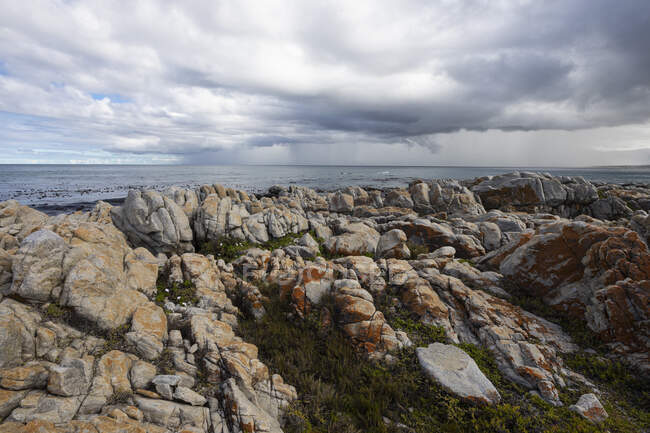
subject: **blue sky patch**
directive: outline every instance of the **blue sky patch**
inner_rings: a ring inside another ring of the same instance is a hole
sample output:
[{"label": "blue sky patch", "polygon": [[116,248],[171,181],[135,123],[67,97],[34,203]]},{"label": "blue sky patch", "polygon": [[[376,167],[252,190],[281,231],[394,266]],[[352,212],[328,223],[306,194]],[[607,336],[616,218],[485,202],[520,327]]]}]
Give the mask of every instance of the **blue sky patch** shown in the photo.
[{"label": "blue sky patch", "polygon": [[90,93],[94,100],[101,100],[105,98],[109,98],[111,102],[116,103],[124,103],[131,102],[131,100],[121,95],[114,93]]}]

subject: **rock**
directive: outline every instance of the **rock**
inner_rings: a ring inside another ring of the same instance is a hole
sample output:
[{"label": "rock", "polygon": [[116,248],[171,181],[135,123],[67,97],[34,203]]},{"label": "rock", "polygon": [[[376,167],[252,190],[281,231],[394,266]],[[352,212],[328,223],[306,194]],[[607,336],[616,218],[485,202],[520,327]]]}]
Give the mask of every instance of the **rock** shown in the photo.
[{"label": "rock", "polygon": [[47,369],[37,362],[33,362],[20,367],[0,370],[0,386],[3,388],[13,390],[21,390],[35,388],[44,388],[47,383],[49,373]]},{"label": "rock", "polygon": [[190,404],[193,406],[204,406],[207,402],[206,398],[192,390],[186,387],[182,386],[177,386],[173,394],[173,398]]},{"label": "rock", "polygon": [[102,356],[97,365],[91,387],[87,397],[83,402],[83,406],[79,410],[79,414],[89,414],[98,413],[112,395],[119,393],[131,393],[132,391],[129,375],[132,366],[137,357],[117,350],[112,350]]},{"label": "rock", "polygon": [[144,361],[138,360],[133,365],[130,370],[129,375],[130,381],[133,389],[137,389],[139,388],[146,389],[152,382],[155,376],[157,371],[156,367],[152,364]]},{"label": "rock", "polygon": [[579,177],[569,178],[556,178],[546,174],[522,172],[514,172],[508,174],[480,179],[471,189],[474,193],[479,195],[486,209],[516,210],[530,212],[551,212],[566,217],[574,217],[589,210],[588,205],[598,200],[598,191],[592,184]]},{"label": "rock", "polygon": [[0,368],[7,368],[19,366],[25,358],[29,358],[28,353],[34,353],[34,346],[33,333],[26,327],[26,323],[21,320],[20,314],[16,314],[16,302],[5,299],[0,304],[0,348]]},{"label": "rock", "polygon": [[87,393],[92,379],[93,371],[93,357],[83,359],[66,359],[58,366],[52,367],[47,385],[48,392],[65,397],[83,395]]},{"label": "rock", "polygon": [[382,272],[377,264],[372,258],[364,256],[348,256],[339,259],[335,259],[334,263],[339,264],[347,268],[352,270],[363,287],[366,287],[373,294],[382,292],[386,286],[386,283],[382,275]]},{"label": "rock", "polygon": [[134,344],[138,353],[148,360],[153,360],[159,357],[164,347],[164,343],[167,339],[167,319],[165,314],[161,307],[151,302],[147,302],[136,309],[133,315],[131,325],[131,331],[127,335],[127,340]]},{"label": "rock", "polygon": [[[59,302],[64,306],[72,307],[76,314],[95,323],[102,329],[111,329],[121,326],[129,321],[136,308],[147,301],[147,297],[138,291],[126,288],[128,272],[125,260],[130,251],[123,234],[111,225],[91,223],[82,223],[71,231],[69,243],[74,246],[65,257],[63,266],[64,270],[68,270]],[[134,256],[130,260],[137,260]]]},{"label": "rock", "polygon": [[612,220],[624,217],[629,217],[632,215],[632,211],[623,200],[617,197],[609,197],[607,198],[597,200],[589,205],[590,213],[594,218],[605,220]]},{"label": "rock", "polygon": [[470,356],[458,347],[439,343],[434,343],[425,348],[422,347],[415,349],[420,365],[429,378],[437,382],[449,392],[474,403],[483,404],[498,404],[501,398],[495,387],[484,375]]},{"label": "rock", "polygon": [[125,265],[127,288],[138,291],[150,297],[154,295],[156,291],[156,285],[158,274],[158,259],[151,254],[146,248],[137,248],[127,253],[124,259]]},{"label": "rock", "polygon": [[383,234],[380,238],[376,249],[375,256],[378,258],[393,258],[404,259],[410,257],[410,252],[406,244],[407,238],[405,233],[401,230],[397,229],[393,229]]},{"label": "rock", "polygon": [[486,251],[490,251],[498,248],[501,246],[502,238],[502,234],[501,230],[497,224],[488,221],[479,223],[479,227],[482,237],[482,243]]},{"label": "rock", "polygon": [[28,391],[12,391],[0,389],[0,420],[6,417],[17,407],[18,407],[21,401],[24,397]]},{"label": "rock", "polygon": [[192,245],[193,236],[188,217],[182,208],[171,199],[155,191],[142,191],[130,190],[123,205],[111,208],[111,215],[114,223],[128,238],[133,245],[145,247],[155,254],[160,252],[167,253],[175,253],[192,252],[194,249]]},{"label": "rock", "polygon": [[0,202],[0,233],[11,235],[20,243],[26,237],[43,226],[48,218],[47,215],[29,207],[21,205],[16,200],[9,200],[4,202]]},{"label": "rock", "polygon": [[589,328],[619,353],[629,357],[630,361],[642,369],[650,368],[649,348],[650,337],[649,328],[645,325],[650,318],[649,300],[650,286],[650,253],[646,245],[635,232],[621,227],[608,227],[580,222],[561,221],[540,227],[535,235],[516,244],[509,254],[499,256],[499,260],[494,260],[502,274],[513,281],[530,296],[538,297],[554,308],[578,320],[584,321]]},{"label": "rock", "polygon": [[414,205],[410,195],[407,190],[401,189],[394,189],[389,191],[384,200],[384,206],[393,206],[395,207],[412,209]]},{"label": "rock", "polygon": [[337,192],[330,197],[329,208],[331,212],[345,213],[352,212],[355,206],[354,197],[351,195],[339,192]]},{"label": "rock", "polygon": [[351,223],[343,228],[343,233],[332,237],[325,242],[323,246],[331,255],[339,255],[356,256],[368,253],[374,254],[381,235],[374,229],[363,223]]},{"label": "rock", "polygon": [[604,421],[608,418],[608,414],[594,393],[588,393],[581,396],[576,404],[569,407],[569,409],[579,414],[586,419],[595,423],[600,423]]},{"label": "rock", "polygon": [[144,420],[166,428],[172,431],[184,431],[178,429],[182,426],[186,428],[191,426],[200,429],[199,431],[209,431],[211,424],[210,413],[208,407],[197,407],[163,400],[159,400],[135,396],[134,399],[137,406],[143,414]]},{"label": "rock", "polygon": [[150,381],[155,385],[165,385],[176,386],[180,383],[181,379],[181,377],[177,375],[157,375]]},{"label": "rock", "polygon": [[386,321],[382,312],[377,310],[374,305],[372,295],[361,287],[357,281],[347,279],[334,281],[334,298],[336,307],[335,318],[337,324],[343,328],[344,332],[358,349],[372,358],[382,358],[389,352],[401,348],[402,344],[397,337],[394,331]]},{"label": "rock", "polygon": [[53,396],[39,391],[33,398],[28,407],[24,407],[21,401],[21,407],[15,408],[6,420],[15,422],[26,423],[33,421],[47,422],[55,424],[62,424],[69,423],[77,413],[82,401],[82,397],[63,397]]},{"label": "rock", "polygon": [[68,248],[63,238],[50,230],[39,230],[27,236],[21,244],[20,248],[13,259],[12,271],[13,275],[13,282],[9,293],[16,294],[24,298],[43,302],[58,299],[62,289],[63,281],[63,274],[62,263]]},{"label": "rock", "polygon": [[394,221],[386,225],[388,229],[398,228],[404,231],[410,241],[419,245],[424,245],[433,250],[437,249],[444,246],[451,246],[455,248],[457,255],[461,258],[471,258],[483,255],[485,251],[482,245],[475,237],[460,233],[456,234],[449,225],[430,221],[426,219],[416,219],[412,221]]},{"label": "rock", "polygon": [[476,215],[485,213],[485,209],[476,199],[473,193],[468,189],[455,180],[447,179],[437,179],[428,183],[418,182],[411,184],[409,189],[414,202],[414,209],[422,214],[427,213],[435,213],[444,212],[450,215]]},{"label": "rock", "polygon": [[221,390],[224,396],[224,401],[227,415],[230,419],[230,421],[237,431],[256,433],[283,433],[279,422],[264,410],[254,404],[238,386],[234,379],[229,379],[221,385]]}]

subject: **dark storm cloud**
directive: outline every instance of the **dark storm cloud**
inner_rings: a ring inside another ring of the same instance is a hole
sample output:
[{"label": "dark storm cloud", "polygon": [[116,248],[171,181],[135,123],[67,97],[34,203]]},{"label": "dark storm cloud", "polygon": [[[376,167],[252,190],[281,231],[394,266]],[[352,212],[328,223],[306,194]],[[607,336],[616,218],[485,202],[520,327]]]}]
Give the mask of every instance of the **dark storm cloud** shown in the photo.
[{"label": "dark storm cloud", "polygon": [[[11,133],[0,139],[0,148],[31,141],[69,147],[70,153],[88,147],[113,154],[188,156],[192,160],[213,152],[240,157],[245,149],[350,144],[392,143],[439,153],[444,147],[435,135],[464,131],[539,131],[551,129],[573,130],[646,123],[650,117],[650,2],[643,0],[484,1],[325,2],[280,1],[258,2],[177,2],[33,1],[5,3],[0,20],[0,110],[18,116],[11,121]],[[6,115],[0,118],[3,126],[9,125]]]}]

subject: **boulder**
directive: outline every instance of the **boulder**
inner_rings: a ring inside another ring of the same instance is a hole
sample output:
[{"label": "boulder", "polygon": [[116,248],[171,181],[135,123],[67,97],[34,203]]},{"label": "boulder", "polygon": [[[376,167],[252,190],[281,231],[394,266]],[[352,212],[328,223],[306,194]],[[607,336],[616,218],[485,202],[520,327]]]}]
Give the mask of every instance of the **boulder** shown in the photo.
[{"label": "boulder", "polygon": [[416,182],[411,184],[409,188],[414,204],[414,209],[422,214],[427,213],[435,213],[444,212],[450,215],[476,215],[485,213],[485,209],[476,199],[473,193],[467,188],[461,185],[458,181],[449,179],[437,179],[427,183],[423,182]]},{"label": "boulder", "polygon": [[408,191],[403,189],[393,189],[387,193],[384,202],[384,206],[413,209],[414,204]]},{"label": "boulder", "polygon": [[376,247],[375,257],[380,258],[392,258],[405,259],[410,257],[410,252],[406,244],[407,238],[406,234],[402,230],[394,229],[382,234]]},{"label": "boulder", "polygon": [[114,223],[128,238],[133,245],[145,247],[154,253],[175,253],[192,252],[194,249],[192,245],[193,236],[189,220],[183,209],[171,199],[153,190],[143,191],[130,190],[123,205],[111,208],[111,215]]},{"label": "boulder", "polygon": [[647,324],[650,319],[650,253],[647,246],[634,231],[621,227],[608,227],[576,221],[562,221],[542,226],[531,238],[525,239],[509,253],[500,256],[492,262],[498,265],[501,273],[516,283],[519,288],[529,295],[541,298],[547,304],[578,320],[584,321],[588,327],[619,353],[630,355],[636,365],[644,369],[650,368],[649,348],[650,336]]},{"label": "boulder", "polygon": [[88,392],[89,387],[91,383],[93,372],[93,363],[94,359],[91,357],[83,359],[76,358],[63,360],[60,365],[52,367],[47,385],[48,392],[65,397],[84,395]]},{"label": "boulder", "polygon": [[64,257],[68,250],[68,246],[62,237],[49,230],[38,230],[25,238],[13,259],[12,269],[13,275],[13,282],[9,293],[16,294],[24,298],[44,302],[58,299],[62,289],[64,276],[62,266]]},{"label": "boulder", "polygon": [[439,222],[434,222],[427,219],[420,218],[412,221],[394,221],[386,225],[389,229],[399,228],[407,235],[408,240],[416,244],[427,246],[429,249],[434,250],[444,246],[450,246],[454,247],[458,256],[467,259],[480,256],[485,254],[485,250],[479,241],[473,236],[461,233],[455,233],[453,229],[447,224]]},{"label": "boulder", "polygon": [[594,393],[588,393],[581,396],[576,404],[569,407],[569,409],[579,414],[586,419],[595,423],[600,423],[604,421],[608,418],[608,414]]},{"label": "boulder", "polygon": [[147,360],[153,360],[159,357],[162,352],[164,347],[164,343],[167,339],[167,319],[165,314],[161,307],[151,302],[148,302],[141,305],[134,311],[131,323],[130,332],[126,334],[126,339],[134,345],[138,353]]},{"label": "boulder", "polygon": [[22,240],[33,232],[41,228],[48,219],[47,215],[29,207],[21,205],[16,200],[9,200],[4,202],[0,202],[0,233],[14,237],[18,242],[22,242]]},{"label": "boulder", "polygon": [[44,388],[47,383],[49,372],[44,366],[37,362],[33,362],[22,366],[13,368],[0,370],[0,386],[3,388],[13,390],[20,390],[36,388]]},{"label": "boulder", "polygon": [[353,256],[362,255],[367,253],[374,254],[381,235],[374,229],[363,223],[351,223],[342,228],[343,233],[332,237],[323,244],[324,248],[332,255],[340,255]]},{"label": "boulder", "polygon": [[421,347],[416,349],[417,357],[421,367],[428,377],[438,383],[449,392],[473,403],[480,404],[498,404],[501,398],[495,387],[480,370],[473,359],[465,352],[457,346],[434,343],[425,348]]},{"label": "boulder", "polygon": [[353,212],[355,205],[354,197],[352,195],[343,193],[341,192],[337,192],[330,196],[329,207],[330,212],[345,213]]}]

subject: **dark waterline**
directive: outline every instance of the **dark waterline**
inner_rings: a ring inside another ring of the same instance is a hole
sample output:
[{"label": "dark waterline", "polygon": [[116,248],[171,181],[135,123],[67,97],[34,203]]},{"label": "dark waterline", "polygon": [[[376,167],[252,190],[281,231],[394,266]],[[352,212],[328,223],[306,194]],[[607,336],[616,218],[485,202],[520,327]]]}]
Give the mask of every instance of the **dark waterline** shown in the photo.
[{"label": "dark waterline", "polygon": [[591,181],[618,183],[650,183],[650,166],[620,167],[559,168],[533,167],[388,166],[327,166],[305,165],[123,165],[0,165],[0,201],[11,199],[54,213],[84,208],[98,200],[109,200],[118,204],[131,188],[146,188],[160,190],[173,185],[188,187],[217,183],[251,192],[263,192],[273,185],[300,185],[322,190],[331,190],[351,185],[367,186],[380,188],[406,186],[411,180],[441,178],[466,179],[515,171],[542,171],[557,175],[582,176]]}]

